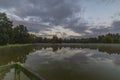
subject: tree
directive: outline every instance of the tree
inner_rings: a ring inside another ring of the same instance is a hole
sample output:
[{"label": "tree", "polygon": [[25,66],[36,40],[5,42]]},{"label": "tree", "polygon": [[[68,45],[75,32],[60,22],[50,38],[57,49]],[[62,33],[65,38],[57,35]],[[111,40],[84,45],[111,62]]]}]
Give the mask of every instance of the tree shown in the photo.
[{"label": "tree", "polygon": [[4,45],[8,43],[12,43],[11,42],[13,38],[12,32],[12,28],[13,24],[12,26],[12,21],[10,21],[9,17],[8,19],[5,13],[0,13],[0,45]]},{"label": "tree", "polygon": [[17,26],[13,29],[14,33],[14,43],[29,43],[30,41],[31,36],[29,35],[27,30],[26,26],[22,25],[19,25]]},{"label": "tree", "polygon": [[58,43],[58,38],[55,34],[52,39],[52,43]]}]

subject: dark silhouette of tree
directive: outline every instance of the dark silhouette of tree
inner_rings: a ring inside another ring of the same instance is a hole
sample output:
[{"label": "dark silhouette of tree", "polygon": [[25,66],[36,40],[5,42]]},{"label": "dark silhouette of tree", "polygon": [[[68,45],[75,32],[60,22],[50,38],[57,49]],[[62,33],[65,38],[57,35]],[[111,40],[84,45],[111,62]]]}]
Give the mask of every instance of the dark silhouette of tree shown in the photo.
[{"label": "dark silhouette of tree", "polygon": [[55,34],[52,39],[52,43],[58,43],[58,38]]},{"label": "dark silhouette of tree", "polygon": [[23,25],[19,25],[17,26],[13,29],[14,33],[14,43],[27,43],[31,42],[30,39],[30,34],[29,36],[28,31],[26,27],[26,26]]},{"label": "dark silhouette of tree", "polygon": [[10,43],[11,43],[12,39],[12,25],[13,27],[11,20],[10,22],[9,17],[8,19],[5,13],[0,13],[0,45],[4,45]]},{"label": "dark silhouette of tree", "polygon": [[120,43],[120,35],[119,33],[113,34],[109,33],[105,35],[99,35],[98,37],[86,38],[77,39],[73,38],[67,38],[61,39],[63,38],[57,38],[59,37],[55,35],[54,34],[52,38],[46,38],[48,37],[42,38],[40,35],[39,37],[35,35],[31,34],[28,33],[27,27],[23,25],[19,25],[13,28],[12,20],[11,22],[9,18],[8,19],[5,13],[0,13],[0,45],[13,44],[20,43],[18,44],[31,43]]}]

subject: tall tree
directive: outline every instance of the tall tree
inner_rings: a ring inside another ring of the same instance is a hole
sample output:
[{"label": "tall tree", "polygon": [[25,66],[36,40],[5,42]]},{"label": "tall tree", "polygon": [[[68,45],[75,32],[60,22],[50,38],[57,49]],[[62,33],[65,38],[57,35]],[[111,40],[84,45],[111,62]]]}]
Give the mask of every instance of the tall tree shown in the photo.
[{"label": "tall tree", "polygon": [[31,38],[29,34],[28,35],[28,31],[26,27],[26,26],[23,25],[19,25],[17,26],[13,29],[14,33],[14,43],[29,43],[30,42],[30,38]]},{"label": "tall tree", "polygon": [[12,25],[13,27],[12,23],[9,18],[8,19],[5,13],[0,13],[0,45],[4,45],[8,43],[11,43],[12,39]]},{"label": "tall tree", "polygon": [[52,43],[58,43],[58,38],[55,34],[52,39]]}]

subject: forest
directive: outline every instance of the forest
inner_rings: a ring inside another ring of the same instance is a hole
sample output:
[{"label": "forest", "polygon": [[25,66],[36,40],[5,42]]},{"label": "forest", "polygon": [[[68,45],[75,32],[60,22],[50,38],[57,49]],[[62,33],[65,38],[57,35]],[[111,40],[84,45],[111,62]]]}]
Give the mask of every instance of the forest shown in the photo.
[{"label": "forest", "polygon": [[61,38],[58,38],[57,35],[53,35],[53,37],[51,38],[42,38],[40,35],[39,37],[35,35],[29,33],[26,26],[22,25],[22,24],[15,26],[13,26],[13,22],[9,19],[5,13],[0,13],[0,45],[13,44],[19,44],[34,43],[120,43],[120,35],[119,33],[115,33],[115,34],[110,33],[103,35],[99,35],[98,37],[86,38],[79,38],[81,39],[73,38],[63,38],[65,39]]},{"label": "forest", "polygon": [[120,34],[116,33],[116,34],[109,33],[104,35],[99,35],[98,37],[88,38],[80,38],[82,39],[70,38],[71,39],[65,38],[66,39],[58,38],[55,34],[52,39],[45,38],[37,37],[35,42],[42,43],[120,43]]}]

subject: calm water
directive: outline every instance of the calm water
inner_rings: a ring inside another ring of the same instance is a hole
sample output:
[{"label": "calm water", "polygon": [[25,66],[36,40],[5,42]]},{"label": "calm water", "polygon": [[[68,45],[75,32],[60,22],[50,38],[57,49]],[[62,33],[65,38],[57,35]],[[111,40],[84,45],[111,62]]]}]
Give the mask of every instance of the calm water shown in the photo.
[{"label": "calm water", "polygon": [[[38,45],[30,46],[18,47],[6,48],[0,49],[0,66],[2,65],[9,64],[15,62],[20,62],[24,64],[24,66],[33,72],[41,76],[46,80],[120,80],[120,45],[114,44],[105,44],[107,45],[101,44],[88,44],[82,45],[82,44],[78,46],[73,45],[73,46],[66,45],[60,46],[51,45],[53,46],[47,45],[41,45],[43,46]],[[5,71],[0,73],[0,80],[13,80],[14,76],[14,69],[11,70],[7,71]],[[21,80],[29,80],[29,78],[27,78],[27,76],[22,73],[21,74]]]}]

